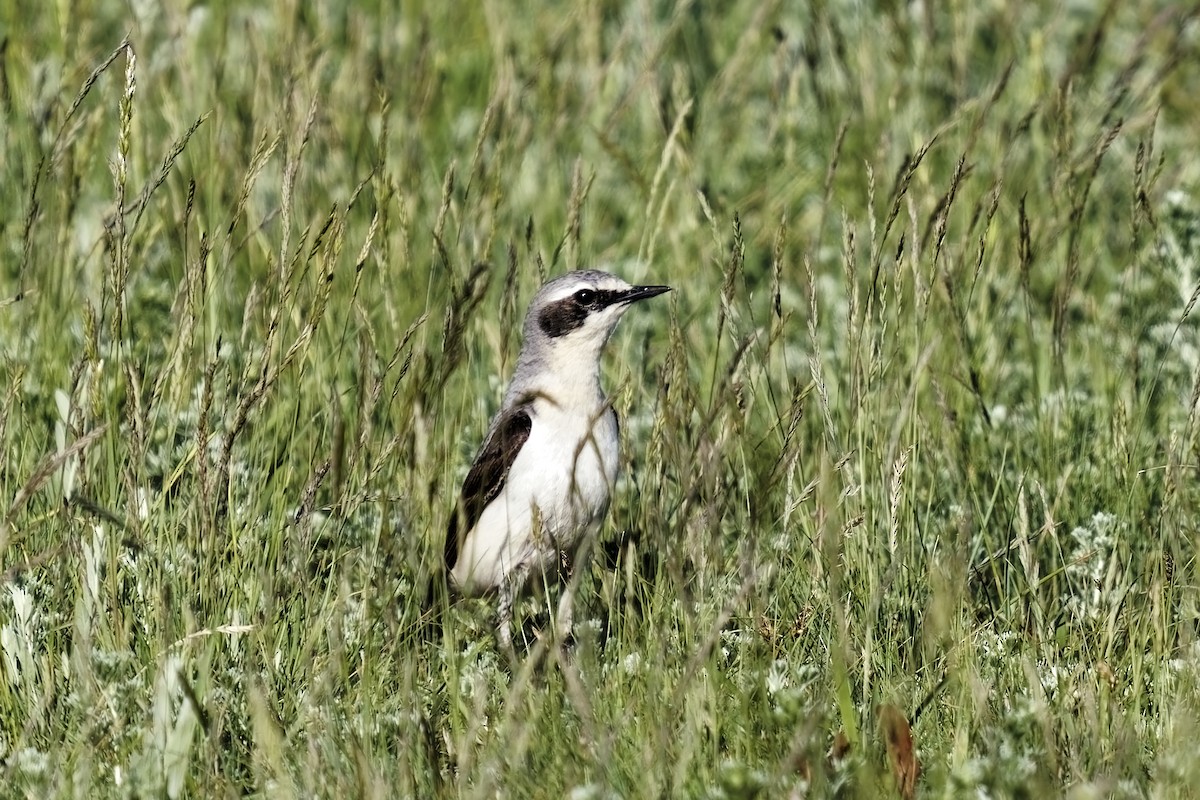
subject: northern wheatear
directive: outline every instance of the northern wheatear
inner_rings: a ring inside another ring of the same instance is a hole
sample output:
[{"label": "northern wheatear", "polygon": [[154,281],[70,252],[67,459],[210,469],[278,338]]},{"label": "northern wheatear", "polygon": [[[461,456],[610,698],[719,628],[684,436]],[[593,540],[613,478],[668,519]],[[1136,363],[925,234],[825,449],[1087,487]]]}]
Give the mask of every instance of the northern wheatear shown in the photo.
[{"label": "northern wheatear", "polygon": [[[524,340],[510,385],[463,485],[460,498],[449,523],[445,546],[445,565],[454,588],[470,596],[498,590],[498,641],[510,648],[513,604],[532,577],[544,575],[578,550],[584,558],[605,516],[618,474],[619,431],[617,417],[600,385],[600,358],[606,341],[631,303],[670,291],[668,286],[633,286],[613,275],[599,271],[575,271],[547,282],[533,299],[524,322]],[[573,598],[568,584],[559,603],[556,626],[561,635],[570,631]]]}]

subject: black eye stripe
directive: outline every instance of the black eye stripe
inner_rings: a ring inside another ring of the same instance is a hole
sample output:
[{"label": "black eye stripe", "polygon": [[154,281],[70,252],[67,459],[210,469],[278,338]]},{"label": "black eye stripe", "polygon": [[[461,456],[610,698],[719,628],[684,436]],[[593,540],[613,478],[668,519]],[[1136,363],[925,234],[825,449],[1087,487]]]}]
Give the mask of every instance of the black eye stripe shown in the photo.
[{"label": "black eye stripe", "polygon": [[591,300],[588,304],[588,307],[597,309],[606,307],[621,299],[625,293],[620,291],[610,290],[582,290],[576,293],[575,298],[578,298],[581,293],[585,291],[589,292],[592,296]]},{"label": "black eye stripe", "polygon": [[[580,328],[584,323],[589,312],[599,311],[623,299],[626,293],[618,290],[603,290],[581,289],[573,294],[548,305],[539,312],[538,323],[543,332],[552,338],[557,338]],[[590,298],[579,297],[586,292],[590,292],[592,296],[586,304],[580,301]]]},{"label": "black eye stripe", "polygon": [[550,304],[541,310],[538,316],[538,323],[543,332],[552,338],[556,338],[567,334],[581,327],[586,319],[588,313],[588,309],[578,304],[573,297],[570,297]]}]

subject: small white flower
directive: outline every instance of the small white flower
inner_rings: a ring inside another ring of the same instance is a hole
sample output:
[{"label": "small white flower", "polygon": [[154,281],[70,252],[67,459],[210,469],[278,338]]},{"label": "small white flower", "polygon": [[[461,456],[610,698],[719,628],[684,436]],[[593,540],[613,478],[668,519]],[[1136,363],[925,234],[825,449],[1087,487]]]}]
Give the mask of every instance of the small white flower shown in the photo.
[{"label": "small white flower", "polygon": [[28,626],[32,613],[32,601],[29,593],[25,589],[13,583],[10,587],[14,612],[14,617],[24,626]]},{"label": "small white flower", "polygon": [[591,618],[578,623],[576,626],[577,635],[581,637],[586,634],[592,636],[598,635],[602,627],[601,621],[595,618]]},{"label": "small white flower", "polygon": [[768,671],[766,678],[766,686],[768,693],[773,696],[783,690],[790,686],[790,682],[787,662],[781,659],[773,661]]},{"label": "small white flower", "polygon": [[567,796],[571,800],[608,800],[611,798],[617,798],[620,796],[613,792],[604,790],[605,788],[596,784],[585,784],[571,789]]},{"label": "small white flower", "polygon": [[15,763],[19,771],[33,775],[40,775],[46,773],[49,765],[49,758],[47,754],[36,749],[27,747],[20,750],[15,754]]}]

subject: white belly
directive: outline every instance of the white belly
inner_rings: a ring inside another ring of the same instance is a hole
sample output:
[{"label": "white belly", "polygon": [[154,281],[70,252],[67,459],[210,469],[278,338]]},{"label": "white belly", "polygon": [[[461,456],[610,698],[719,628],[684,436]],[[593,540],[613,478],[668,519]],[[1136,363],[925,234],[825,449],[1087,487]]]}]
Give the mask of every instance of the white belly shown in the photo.
[{"label": "white belly", "polygon": [[496,588],[518,567],[527,566],[531,576],[541,574],[557,563],[560,551],[572,551],[585,534],[595,533],[603,520],[618,470],[617,426],[614,413],[608,411],[589,428],[586,420],[564,416],[552,404],[536,403],[529,437],[514,461],[502,492],[486,507],[475,527],[467,535],[451,576],[458,589],[471,595]]}]

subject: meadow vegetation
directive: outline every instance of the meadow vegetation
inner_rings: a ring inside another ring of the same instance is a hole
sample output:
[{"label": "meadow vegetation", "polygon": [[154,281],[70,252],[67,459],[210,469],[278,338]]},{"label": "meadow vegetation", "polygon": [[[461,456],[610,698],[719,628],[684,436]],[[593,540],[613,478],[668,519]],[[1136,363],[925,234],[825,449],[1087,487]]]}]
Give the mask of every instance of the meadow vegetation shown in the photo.
[{"label": "meadow vegetation", "polygon": [[[789,796],[1176,797],[1200,787],[1200,321],[1200,7],[1183,3],[682,2],[376,3],[79,2],[38,5],[0,0],[0,794],[18,797],[785,797]],[[524,306],[546,276],[592,266],[676,291],[629,314],[610,343],[604,377],[622,420],[624,474],[580,595],[570,647],[540,635],[555,586],[527,599],[516,663],[498,652],[487,602],[454,603],[441,636],[424,636],[422,597],[459,486],[515,361]]]}]

